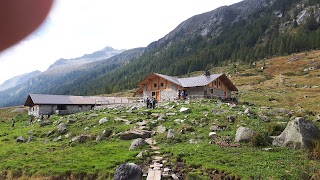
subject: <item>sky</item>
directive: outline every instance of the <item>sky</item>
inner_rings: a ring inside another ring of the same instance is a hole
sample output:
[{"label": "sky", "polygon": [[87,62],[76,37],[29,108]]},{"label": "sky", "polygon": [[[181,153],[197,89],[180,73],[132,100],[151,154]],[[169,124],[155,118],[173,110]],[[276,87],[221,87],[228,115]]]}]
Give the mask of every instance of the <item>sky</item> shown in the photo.
[{"label": "sky", "polygon": [[52,8],[47,18],[37,30],[15,45],[4,51],[0,52],[0,84],[12,77],[37,70],[44,71],[57,60],[61,58],[74,58],[100,50],[107,46],[117,49],[129,49],[139,47],[145,47],[152,42],[161,38],[178,26],[183,21],[195,15],[210,11],[224,5],[230,5],[238,2],[241,0],[135,0],[55,0]]}]

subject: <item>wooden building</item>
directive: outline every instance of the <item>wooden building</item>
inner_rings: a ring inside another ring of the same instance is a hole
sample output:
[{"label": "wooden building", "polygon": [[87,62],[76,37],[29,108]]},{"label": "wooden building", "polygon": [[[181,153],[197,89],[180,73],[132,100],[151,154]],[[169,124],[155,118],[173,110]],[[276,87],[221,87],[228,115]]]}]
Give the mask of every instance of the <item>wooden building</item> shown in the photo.
[{"label": "wooden building", "polygon": [[212,98],[229,99],[231,98],[231,92],[238,90],[228,77],[224,74],[210,74],[207,70],[204,75],[194,77],[182,78],[178,78],[157,73],[153,73],[149,75],[142,81],[137,85],[141,87],[136,92],[136,94],[146,98],[147,97],[154,97],[159,101],[168,101],[176,99],[198,97]]}]

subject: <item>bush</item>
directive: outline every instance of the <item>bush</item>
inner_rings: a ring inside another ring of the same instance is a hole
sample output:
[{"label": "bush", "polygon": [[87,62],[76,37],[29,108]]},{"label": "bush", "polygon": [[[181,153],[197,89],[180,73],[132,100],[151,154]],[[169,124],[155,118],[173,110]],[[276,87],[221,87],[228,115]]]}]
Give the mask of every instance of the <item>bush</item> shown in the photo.
[{"label": "bush", "polygon": [[312,159],[320,160],[320,140],[318,140],[314,142],[314,146],[311,150],[309,154],[309,158]]},{"label": "bush", "polygon": [[277,136],[281,134],[286,127],[286,124],[279,124],[275,123],[271,123],[269,124],[268,124],[267,128],[269,133],[268,134],[268,135],[273,136]]},{"label": "bush", "polygon": [[260,132],[256,133],[252,139],[250,141],[251,144],[256,147],[260,147],[267,146],[271,144],[271,140],[268,134],[266,133],[258,133]]}]

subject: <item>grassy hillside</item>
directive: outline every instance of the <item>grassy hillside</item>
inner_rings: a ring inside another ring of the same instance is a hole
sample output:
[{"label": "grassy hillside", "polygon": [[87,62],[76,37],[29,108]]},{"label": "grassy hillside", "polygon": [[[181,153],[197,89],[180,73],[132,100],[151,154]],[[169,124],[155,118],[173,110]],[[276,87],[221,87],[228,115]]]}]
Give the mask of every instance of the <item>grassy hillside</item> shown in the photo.
[{"label": "grassy hillside", "polygon": [[[150,144],[136,150],[129,150],[132,140],[120,140],[121,133],[131,129],[139,128],[138,122],[146,122],[145,130],[157,131],[157,127],[161,125],[167,128],[164,133],[155,133],[152,137],[157,143],[160,153],[166,161],[165,166],[169,168],[182,179],[205,179],[225,177],[243,179],[308,179],[314,174],[319,172],[320,167],[319,154],[312,154],[306,150],[295,150],[271,145],[268,137],[272,135],[279,135],[285,127],[291,116],[296,117],[300,116],[313,121],[320,126],[315,115],[320,113],[319,97],[320,87],[320,50],[299,54],[263,60],[254,65],[232,63],[227,66],[210,69],[214,73],[227,73],[239,90],[238,96],[240,103],[237,108],[231,108],[228,103],[224,103],[216,100],[199,100],[162,103],[153,110],[147,109],[143,106],[134,109],[122,107],[91,111],[68,116],[51,116],[48,124],[42,127],[40,122],[31,124],[25,110],[18,107],[0,108],[0,179],[112,179],[117,166],[126,162],[133,162],[139,164],[147,173],[147,166],[153,153]],[[247,143],[234,143],[235,133],[239,126],[249,127],[259,133],[254,139]],[[213,125],[227,128],[217,132],[219,138],[213,142],[208,135]],[[60,135],[57,129],[59,122],[68,124],[68,133]],[[104,130],[111,133],[109,137],[97,143],[96,139]],[[173,129],[175,133],[175,139],[166,139],[168,129]],[[19,143],[15,140],[21,136],[27,141],[31,136],[33,140],[27,143]],[[237,147],[225,147],[220,143],[229,140]],[[82,135],[87,135],[85,140],[72,142],[73,138]],[[190,107],[191,113],[179,113],[181,107]],[[253,115],[249,116],[243,112],[248,108],[252,109]],[[99,120],[103,118],[109,119],[106,123],[99,125]],[[11,118],[16,119],[15,128],[11,127]],[[137,153],[145,151],[143,158],[137,158]],[[228,115],[236,118],[235,122],[230,122]],[[265,116],[269,118],[270,122],[263,121]],[[203,72],[195,72],[189,75],[199,74]],[[163,116],[162,120],[158,120],[158,116]],[[123,119],[131,123],[124,123]],[[175,113],[167,116],[166,113]]]}]

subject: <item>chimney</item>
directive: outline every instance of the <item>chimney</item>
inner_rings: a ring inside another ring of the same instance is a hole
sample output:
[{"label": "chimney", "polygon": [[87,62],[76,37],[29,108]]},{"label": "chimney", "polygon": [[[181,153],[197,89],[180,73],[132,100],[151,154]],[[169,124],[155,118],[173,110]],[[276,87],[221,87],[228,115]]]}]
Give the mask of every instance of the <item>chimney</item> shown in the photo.
[{"label": "chimney", "polygon": [[205,76],[210,76],[211,75],[210,71],[206,69],[204,73]]}]

